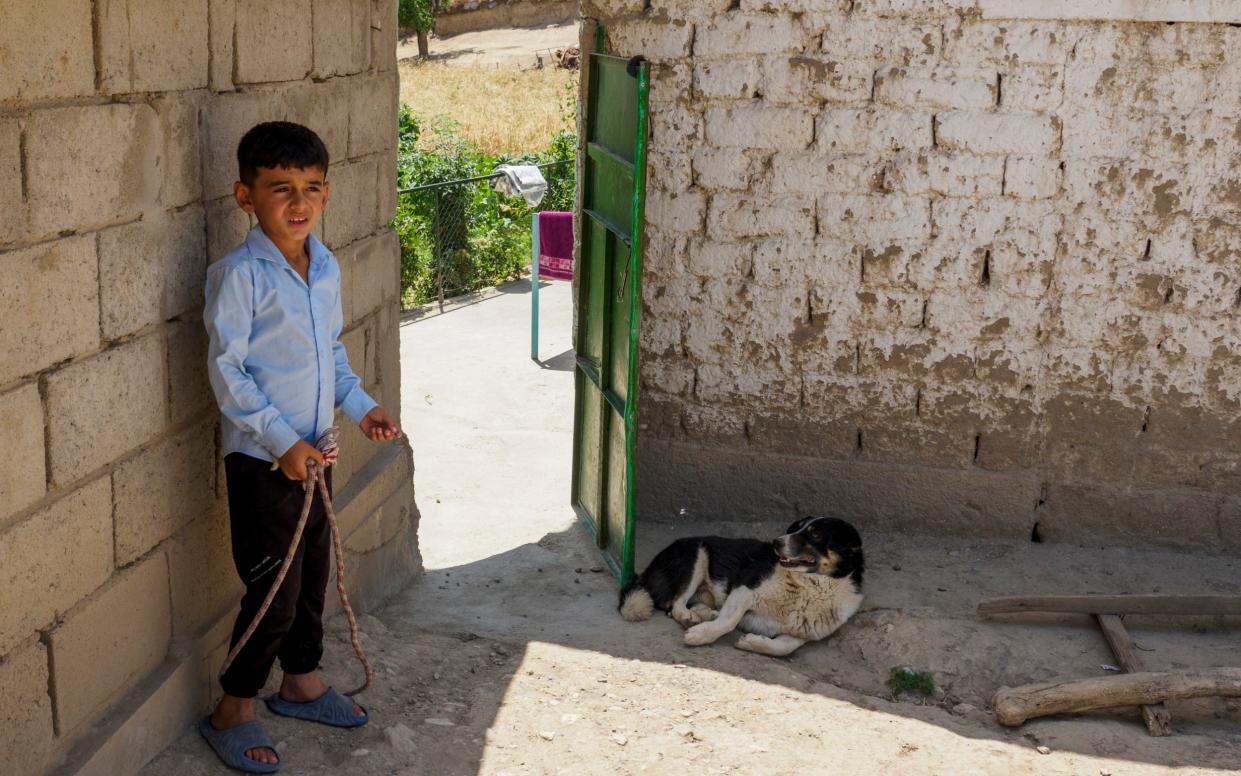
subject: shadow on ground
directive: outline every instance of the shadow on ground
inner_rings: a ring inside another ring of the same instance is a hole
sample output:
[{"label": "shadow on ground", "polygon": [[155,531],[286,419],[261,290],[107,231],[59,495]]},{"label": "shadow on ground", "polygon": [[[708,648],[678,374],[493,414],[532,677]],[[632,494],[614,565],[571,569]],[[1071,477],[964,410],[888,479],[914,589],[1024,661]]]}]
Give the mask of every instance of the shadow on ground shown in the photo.
[{"label": "shadow on ground", "polygon": [[563,352],[551,358],[539,361],[539,365],[544,369],[560,371],[572,371],[575,366],[575,355],[574,351],[570,349]]},{"label": "shadow on ground", "polygon": [[[1043,719],[1011,731],[996,724],[987,706],[998,686],[1099,675],[1113,659],[1094,625],[1084,616],[984,622],[973,614],[979,599],[998,595],[1130,592],[1239,593],[1238,560],[1156,551],[1046,544],[1011,544],[877,534],[860,524],[868,552],[867,599],[861,611],[832,638],[779,660],[733,649],[731,635],[709,647],[684,648],[679,626],[662,615],[641,624],[624,623],[615,612],[616,584],[567,504],[573,377],[529,362],[528,300],[513,292],[402,328],[403,414],[415,447],[425,575],[387,605],[361,617],[365,646],[377,673],[374,686],[362,699],[374,721],[359,731],[339,731],[259,713],[283,754],[286,772],[431,774],[826,773],[1144,774],[1224,772],[1241,766],[1241,703],[1205,699],[1170,704],[1175,735],[1151,739],[1134,712]],[[1130,619],[1125,620],[1152,670],[1241,664],[1241,621],[1236,618]],[[785,526],[783,519],[767,526],[723,521],[640,524],[639,566],[674,536],[707,532],[770,538]],[[190,730],[143,772],[148,774],[228,773]],[[545,352],[566,354],[571,314],[567,285],[545,294]],[[330,623],[324,671],[339,687],[357,679],[344,621]],[[934,698],[892,697],[885,685],[891,667],[906,666],[933,673],[938,690]]]},{"label": "shadow on ground", "polygon": [[[443,654],[422,669],[421,698],[406,709],[423,718],[424,747],[451,752],[463,774],[528,765],[533,773],[555,772],[557,762],[586,763],[601,755],[617,766],[664,768],[751,763],[757,773],[814,767],[825,753],[888,773],[1009,772],[1026,767],[1044,772],[1109,772],[1104,760],[1137,767],[1233,769],[1241,764],[1241,712],[1235,701],[1203,700],[1170,704],[1177,734],[1172,738],[1150,739],[1135,712],[1040,720],[1013,731],[996,725],[987,707],[994,690],[1003,685],[1101,675],[1113,658],[1089,619],[1068,617],[985,622],[972,614],[979,598],[1037,589],[1050,594],[1083,591],[1237,592],[1235,565],[1227,559],[1044,545],[961,544],[932,539],[870,537],[872,568],[867,605],[836,637],[780,660],[734,650],[731,637],[705,649],[681,646],[679,626],[664,616],[642,624],[622,623],[614,610],[614,582],[594,557],[583,530],[574,527],[485,560],[430,572],[400,599],[377,614],[396,643],[448,637],[476,663],[464,671],[460,658]],[[1238,619],[1192,618],[1187,621],[1129,618],[1129,625],[1151,666],[1170,669],[1239,663]],[[940,693],[933,699],[892,698],[884,684],[890,668],[905,665],[933,673]],[[790,733],[820,738],[797,755],[781,749]],[[462,711],[462,730],[432,731],[437,707],[453,722]],[[454,701],[453,671],[475,690]],[[725,534],[755,533],[750,526],[723,526]],[[660,538],[685,531],[653,526]],[[648,556],[657,542],[646,541],[641,554]],[[1169,571],[1152,580],[1151,567]],[[480,670],[489,677],[468,681]]]},{"label": "shadow on ground", "polygon": [[[1100,714],[1035,721],[1015,731],[997,726],[986,707],[997,686],[1101,674],[1113,658],[1087,618],[1066,617],[988,623],[972,615],[978,599],[1032,589],[1051,594],[1083,591],[1238,592],[1236,566],[1230,559],[1051,545],[1017,546],[869,535],[868,602],[835,637],[778,660],[733,649],[731,636],[702,649],[682,647],[679,626],[663,615],[639,624],[624,623],[615,612],[615,587],[581,527],[574,526],[476,562],[430,570],[398,598],[363,619],[364,643],[378,672],[375,687],[365,697],[375,722],[362,731],[334,731],[280,719],[264,719],[296,772],[325,773],[356,766],[363,772],[408,774],[673,772],[683,769],[769,773],[795,768],[811,773],[828,752],[849,772],[874,767],[881,773],[1113,773],[1153,773],[1175,768],[1232,769],[1241,764],[1241,712],[1235,701],[1203,700],[1170,704],[1176,732],[1172,738],[1149,738],[1136,714]],[[1241,623],[1235,618],[1131,619],[1127,622],[1151,666],[1170,669],[1239,663]],[[884,683],[890,667],[904,665],[932,672],[940,691],[934,699],[892,698]],[[154,765],[150,773],[222,773],[200,742],[189,740]],[[338,685],[349,685],[356,670],[340,618],[332,625],[326,662]],[[648,526],[643,559],[684,527]],[[724,535],[757,534],[752,526],[714,524]]]}]

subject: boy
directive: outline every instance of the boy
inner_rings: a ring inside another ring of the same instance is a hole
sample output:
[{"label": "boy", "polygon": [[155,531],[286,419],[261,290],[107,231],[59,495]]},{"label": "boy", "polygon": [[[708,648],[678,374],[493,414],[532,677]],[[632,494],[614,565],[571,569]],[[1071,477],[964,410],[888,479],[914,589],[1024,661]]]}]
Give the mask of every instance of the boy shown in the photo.
[{"label": "boy", "polygon": [[[384,410],[364,392],[339,339],[343,323],[338,262],[311,232],[328,202],[328,152],[319,137],[306,127],[288,122],[267,122],[253,127],[242,139],[237,150],[240,178],[233,188],[238,207],[258,220],[241,246],[208,269],[204,318],[210,339],[207,371],[222,414],[222,436],[234,562],[246,588],[230,646],[235,645],[258,611],[285,556],[302,509],[308,459],[324,467],[324,455],[312,444],[332,423],[338,407],[373,441],[397,439],[402,434]],[[330,556],[330,534],[321,497],[316,493],[301,544],[283,584],[258,627],[221,679],[224,696],[211,716],[200,722],[200,732],[227,765],[252,772],[273,773],[281,764],[271,741],[257,723],[253,702],[278,656],[284,673],[280,691],[265,701],[273,712],[343,727],[365,725],[367,712],[325,685],[316,672],[322,653],[322,618]],[[331,489],[331,468],[322,470]]]}]

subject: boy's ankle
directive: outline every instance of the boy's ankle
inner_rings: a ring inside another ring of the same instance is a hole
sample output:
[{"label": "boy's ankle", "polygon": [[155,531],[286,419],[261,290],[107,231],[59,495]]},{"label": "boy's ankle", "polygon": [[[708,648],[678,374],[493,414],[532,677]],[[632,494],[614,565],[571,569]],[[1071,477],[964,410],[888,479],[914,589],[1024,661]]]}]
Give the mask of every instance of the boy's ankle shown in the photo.
[{"label": "boy's ankle", "polygon": [[295,674],[285,673],[283,677],[281,687],[279,692],[280,696],[286,700],[294,702],[305,702],[315,700],[326,691],[327,687],[316,671],[303,674]]},{"label": "boy's ankle", "polygon": [[252,698],[239,698],[225,694],[215,708],[211,716],[211,723],[218,729],[223,729],[257,719]]}]

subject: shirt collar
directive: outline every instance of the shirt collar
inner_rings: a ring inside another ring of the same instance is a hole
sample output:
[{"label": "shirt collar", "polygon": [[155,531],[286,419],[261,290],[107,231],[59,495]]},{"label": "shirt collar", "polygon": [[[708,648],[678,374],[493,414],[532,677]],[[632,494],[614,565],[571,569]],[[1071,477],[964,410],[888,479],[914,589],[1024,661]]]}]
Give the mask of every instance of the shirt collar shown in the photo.
[{"label": "shirt collar", "polygon": [[[290,266],[281,252],[270,238],[265,234],[257,223],[249,232],[245,240],[245,245],[253,257],[266,260],[286,267]],[[329,253],[327,247],[312,233],[307,239],[306,245],[312,271],[317,271]]]}]

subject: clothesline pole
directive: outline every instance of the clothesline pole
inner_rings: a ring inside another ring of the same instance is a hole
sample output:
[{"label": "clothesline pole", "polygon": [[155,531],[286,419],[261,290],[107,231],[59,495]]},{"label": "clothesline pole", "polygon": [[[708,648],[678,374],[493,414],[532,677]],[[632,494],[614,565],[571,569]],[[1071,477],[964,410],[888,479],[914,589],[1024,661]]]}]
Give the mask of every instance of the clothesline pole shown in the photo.
[{"label": "clothesline pole", "polygon": [[532,296],[531,319],[531,358],[538,364],[538,329],[539,295],[539,256],[540,252],[539,227],[539,215],[536,211],[532,214],[531,267],[531,292]]}]

